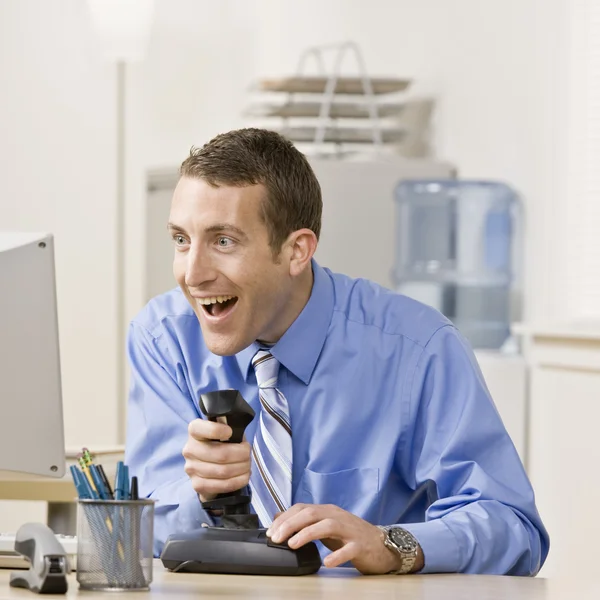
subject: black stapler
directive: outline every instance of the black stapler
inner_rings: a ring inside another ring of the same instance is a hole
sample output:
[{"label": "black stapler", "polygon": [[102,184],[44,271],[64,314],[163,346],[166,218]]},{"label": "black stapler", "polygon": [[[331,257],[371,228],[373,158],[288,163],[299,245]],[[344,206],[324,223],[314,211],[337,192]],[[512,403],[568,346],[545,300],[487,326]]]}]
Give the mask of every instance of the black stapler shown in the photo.
[{"label": "black stapler", "polygon": [[[171,571],[186,572],[275,575],[301,575],[315,573],[322,566],[317,546],[312,542],[296,550],[291,549],[287,544],[274,544],[266,535],[266,530],[259,527],[258,516],[250,513],[250,497],[242,489],[232,493],[219,495],[214,499],[202,504],[203,508],[222,511],[221,527],[204,527],[198,530],[169,536],[160,557],[165,567]],[[245,429],[255,416],[254,411],[237,390],[223,390],[202,395],[200,401],[200,410],[212,421],[225,419],[234,432],[228,442],[238,443],[242,442]]]},{"label": "black stapler", "polygon": [[17,530],[15,541],[15,551],[23,555],[31,564],[28,570],[12,572],[10,578],[10,586],[29,589],[33,592],[44,594],[65,594],[68,588],[67,577],[68,569],[67,554],[51,529],[42,523],[26,523]]}]

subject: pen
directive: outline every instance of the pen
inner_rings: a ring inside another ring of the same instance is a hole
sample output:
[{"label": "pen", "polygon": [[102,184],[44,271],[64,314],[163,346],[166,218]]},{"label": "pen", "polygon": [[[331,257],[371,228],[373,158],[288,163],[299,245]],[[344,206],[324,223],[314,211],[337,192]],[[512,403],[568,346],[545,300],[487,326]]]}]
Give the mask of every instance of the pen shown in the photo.
[{"label": "pen", "polygon": [[124,499],[123,493],[124,489],[123,474],[123,461],[118,461],[117,463],[115,479],[114,492],[114,497],[116,500],[120,500]]},{"label": "pen", "polygon": [[130,491],[129,486],[129,466],[124,464],[123,469],[123,478],[124,482],[123,489],[123,499],[128,500]]},{"label": "pen", "polygon": [[105,487],[99,472],[96,465],[90,464],[88,468],[97,491],[100,499],[109,499],[108,493]]},{"label": "pen", "polygon": [[114,499],[114,495],[110,485],[110,483],[106,475],[102,465],[98,464],[97,467],[96,467],[101,478],[107,493],[109,499]]},{"label": "pen", "polygon": [[131,500],[139,500],[138,481],[138,480],[137,476],[132,476],[131,481],[131,490],[130,497],[131,495]]},{"label": "pen", "polygon": [[88,473],[82,473],[80,476],[80,480],[82,484],[89,499],[99,499],[99,496],[93,484],[90,480],[92,476]]},{"label": "pen", "polygon": [[90,499],[86,486],[82,480],[86,478],[79,470],[76,465],[71,465],[70,469],[77,492],[79,499]]}]

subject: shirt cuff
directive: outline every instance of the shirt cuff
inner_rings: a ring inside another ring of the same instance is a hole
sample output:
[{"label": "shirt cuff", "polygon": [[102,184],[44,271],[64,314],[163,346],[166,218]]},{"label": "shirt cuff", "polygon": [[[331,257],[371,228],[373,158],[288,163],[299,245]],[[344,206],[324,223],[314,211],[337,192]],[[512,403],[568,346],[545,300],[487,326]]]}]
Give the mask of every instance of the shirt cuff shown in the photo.
[{"label": "shirt cuff", "polygon": [[188,485],[184,485],[180,491],[179,502],[179,506],[177,511],[179,531],[186,531],[201,527],[203,523],[210,525],[215,525],[215,519],[206,512],[202,507],[200,498],[189,481]]},{"label": "shirt cuff", "polygon": [[400,524],[400,526],[414,535],[421,547],[424,558],[424,567],[419,573],[458,573],[460,562],[460,550],[458,542],[454,534],[440,518],[420,523]]}]

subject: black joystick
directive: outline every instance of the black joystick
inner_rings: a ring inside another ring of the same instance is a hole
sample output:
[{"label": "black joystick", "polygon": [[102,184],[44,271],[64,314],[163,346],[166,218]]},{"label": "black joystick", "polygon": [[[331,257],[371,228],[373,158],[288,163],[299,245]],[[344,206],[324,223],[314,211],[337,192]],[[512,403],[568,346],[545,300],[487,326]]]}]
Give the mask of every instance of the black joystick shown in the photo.
[{"label": "black joystick", "polygon": [[[233,433],[227,443],[241,443],[247,425],[251,422],[255,415],[254,411],[237,390],[223,390],[202,395],[200,399],[200,409],[210,421],[219,421],[225,423],[231,427]],[[242,489],[231,493],[220,494],[212,500],[201,503],[205,510],[222,511],[222,527],[236,529],[259,529],[258,515],[250,514],[249,507],[251,499]]]},{"label": "black joystick", "polygon": [[[311,542],[294,551],[286,544],[274,544],[266,535],[266,529],[260,529],[257,515],[250,513],[251,496],[243,489],[231,493],[221,494],[211,500],[202,503],[203,508],[222,512],[221,525],[216,527],[204,527],[195,531],[169,535],[160,557],[165,567],[172,571],[185,572],[249,574],[272,575],[300,575],[316,573],[322,564],[316,544]],[[231,438],[224,443],[241,443],[247,426],[255,416],[254,411],[237,390],[222,390],[201,395],[199,407],[209,420],[223,422],[229,425],[233,431]]]}]

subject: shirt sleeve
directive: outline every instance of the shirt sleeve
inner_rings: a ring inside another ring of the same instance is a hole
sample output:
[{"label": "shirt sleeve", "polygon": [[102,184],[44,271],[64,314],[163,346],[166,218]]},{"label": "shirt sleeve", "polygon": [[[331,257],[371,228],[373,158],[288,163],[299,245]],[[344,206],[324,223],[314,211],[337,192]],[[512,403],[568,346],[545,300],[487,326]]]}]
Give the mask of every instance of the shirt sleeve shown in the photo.
[{"label": "shirt sleeve", "polygon": [[422,548],[425,561],[423,572],[454,572],[519,575],[535,575],[541,567],[549,550],[549,539],[535,505],[534,493],[517,452],[505,428],[489,393],[476,360],[469,346],[455,328],[449,325],[438,330],[427,344],[417,365],[412,383],[410,424],[400,448],[405,478],[415,488],[433,480],[438,497],[427,509],[424,523],[401,524],[416,537]]},{"label": "shirt sleeve", "polygon": [[188,423],[200,415],[186,389],[185,380],[172,361],[163,356],[167,349],[158,349],[156,340],[142,327],[134,323],[129,328],[127,348],[131,377],[128,405],[126,454],[125,459],[131,475],[138,475],[140,497],[155,499],[154,551],[155,557],[159,555],[169,534],[198,528],[204,523],[214,524],[212,518],[204,511],[187,475],[184,471],[185,460],[181,452],[187,440]]}]

